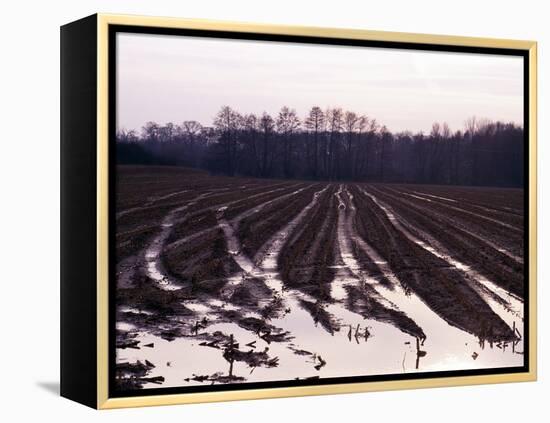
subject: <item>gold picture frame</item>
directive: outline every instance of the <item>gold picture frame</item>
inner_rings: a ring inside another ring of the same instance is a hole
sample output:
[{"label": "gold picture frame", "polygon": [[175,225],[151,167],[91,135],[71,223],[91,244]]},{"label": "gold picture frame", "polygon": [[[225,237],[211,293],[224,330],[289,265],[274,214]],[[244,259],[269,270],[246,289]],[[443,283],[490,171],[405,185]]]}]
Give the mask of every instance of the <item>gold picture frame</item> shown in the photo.
[{"label": "gold picture frame", "polygon": [[[95,384],[91,383],[92,389],[68,382],[64,386],[63,378],[69,379],[77,364],[67,365],[62,378],[62,395],[99,409],[254,399],[422,388],[514,382],[535,381],[537,377],[537,274],[537,52],[537,42],[527,41],[363,30],[256,24],[206,20],[102,14],[96,14],[89,25],[95,32],[96,89],[94,93],[96,105],[95,134],[96,138],[95,151],[96,158],[94,179],[96,188],[93,194],[95,203],[95,279],[93,304],[96,308],[90,319],[95,319],[95,353],[90,359],[89,365],[95,369]],[[528,128],[529,162],[529,234],[528,280],[529,300],[528,316],[529,320],[528,372],[443,377],[318,385],[229,390],[231,391],[115,397],[109,397],[109,238],[109,126],[109,91],[110,87],[109,64],[109,27],[114,25],[151,28],[192,29],[259,34],[326,38],[348,40],[362,40],[433,45],[520,50],[528,53],[528,74],[529,121],[524,124]],[[66,345],[76,342],[70,335],[74,333],[66,329]],[[68,347],[62,353],[67,359],[75,351]],[[62,301],[62,315],[70,316]],[[75,297],[68,294],[66,301],[77,301]],[[66,25],[68,29],[76,27],[74,23]],[[62,282],[62,288],[69,283],[68,279]],[[68,242],[65,248],[75,248],[73,243],[72,247]],[[66,160],[71,161],[68,152]],[[66,121],[70,118],[67,112]]]}]

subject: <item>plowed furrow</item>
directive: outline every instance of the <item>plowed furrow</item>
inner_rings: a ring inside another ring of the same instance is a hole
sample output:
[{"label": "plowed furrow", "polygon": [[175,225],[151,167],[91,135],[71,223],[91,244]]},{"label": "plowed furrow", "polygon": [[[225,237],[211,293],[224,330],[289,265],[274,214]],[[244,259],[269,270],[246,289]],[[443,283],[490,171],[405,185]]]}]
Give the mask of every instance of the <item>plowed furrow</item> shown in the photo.
[{"label": "plowed furrow", "polygon": [[278,260],[278,265],[284,282],[288,287],[298,289],[319,299],[330,299],[330,288],[329,284],[335,275],[334,269],[335,259],[336,219],[337,221],[336,202],[333,193],[335,188],[331,187],[325,192],[316,207],[312,209],[305,220],[300,233],[296,237],[291,236],[283,248]]},{"label": "plowed furrow", "polygon": [[449,267],[447,263],[410,240],[397,229],[382,209],[363,192],[354,186],[353,194],[357,200],[357,226],[360,236],[386,259],[405,288],[415,293],[436,313],[452,325],[474,334],[482,339],[496,340],[513,339],[515,335],[505,322],[494,312],[477,292],[469,286],[460,273]]},{"label": "plowed furrow", "polygon": [[451,254],[470,266],[474,268],[506,290],[520,297],[523,297],[523,264],[511,258],[509,253],[501,251],[494,244],[467,230],[457,227],[451,219],[436,213],[425,207],[420,207],[416,204],[400,198],[386,194],[379,190],[374,189],[375,193],[384,201],[388,203],[404,220],[418,227],[423,231],[429,234],[447,249]]}]

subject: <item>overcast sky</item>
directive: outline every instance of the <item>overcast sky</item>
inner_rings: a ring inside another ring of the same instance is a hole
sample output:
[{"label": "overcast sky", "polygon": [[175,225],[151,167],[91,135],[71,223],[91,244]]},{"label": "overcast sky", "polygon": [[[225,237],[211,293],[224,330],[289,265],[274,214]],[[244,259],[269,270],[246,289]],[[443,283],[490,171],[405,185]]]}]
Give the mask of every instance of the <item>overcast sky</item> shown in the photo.
[{"label": "overcast sky", "polygon": [[274,116],[283,105],[289,105],[303,118],[311,106],[339,107],[372,117],[392,131],[429,131],[433,122],[448,122],[452,130],[462,129],[466,118],[473,116],[523,124],[523,66],[521,57],[454,53],[428,52],[391,49],[230,40],[143,34],[117,34],[117,128],[138,129],[147,121],[180,123],[185,120],[196,120],[205,125],[211,125],[215,115],[222,105],[228,105],[243,113],[261,113],[266,111]]}]

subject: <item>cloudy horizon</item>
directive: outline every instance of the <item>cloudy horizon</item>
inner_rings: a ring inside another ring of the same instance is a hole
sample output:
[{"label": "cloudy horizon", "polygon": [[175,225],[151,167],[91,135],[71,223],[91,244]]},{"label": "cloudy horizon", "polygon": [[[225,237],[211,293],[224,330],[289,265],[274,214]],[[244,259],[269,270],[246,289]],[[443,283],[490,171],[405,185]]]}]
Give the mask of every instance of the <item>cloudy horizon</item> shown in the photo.
[{"label": "cloudy horizon", "polygon": [[180,123],[186,120],[195,120],[206,126],[211,125],[216,114],[223,105],[228,105],[243,113],[269,113],[274,116],[285,105],[295,109],[300,117],[304,117],[312,106],[338,107],[374,118],[391,131],[429,132],[433,122],[447,122],[452,130],[463,129],[465,119],[474,116],[523,125],[523,57],[464,53],[431,52],[411,50],[219,39],[179,36],[119,33],[117,37],[117,129],[139,130],[147,121]]}]

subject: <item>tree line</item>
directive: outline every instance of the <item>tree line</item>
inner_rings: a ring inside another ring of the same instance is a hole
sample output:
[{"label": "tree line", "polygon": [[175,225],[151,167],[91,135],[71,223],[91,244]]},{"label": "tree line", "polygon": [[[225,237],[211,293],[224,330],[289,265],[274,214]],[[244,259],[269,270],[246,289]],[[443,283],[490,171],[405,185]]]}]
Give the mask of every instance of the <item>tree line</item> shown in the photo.
[{"label": "tree line", "polygon": [[181,165],[206,169],[214,173],[270,178],[288,178],[336,181],[340,180],[493,186],[523,186],[524,168],[524,128],[513,123],[495,122],[474,117],[468,119],[461,130],[452,131],[446,123],[434,123],[429,133],[391,132],[373,118],[338,108],[323,109],[314,105],[302,120],[295,110],[284,106],[275,117],[265,112],[260,115],[242,114],[228,106],[223,106],[214,118],[212,126],[204,126],[195,121],[185,121],[180,125],[149,122],[142,127],[141,132],[121,130],[117,132],[117,163]]}]

